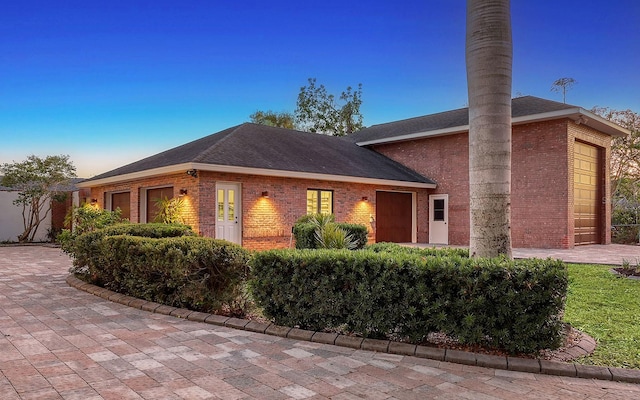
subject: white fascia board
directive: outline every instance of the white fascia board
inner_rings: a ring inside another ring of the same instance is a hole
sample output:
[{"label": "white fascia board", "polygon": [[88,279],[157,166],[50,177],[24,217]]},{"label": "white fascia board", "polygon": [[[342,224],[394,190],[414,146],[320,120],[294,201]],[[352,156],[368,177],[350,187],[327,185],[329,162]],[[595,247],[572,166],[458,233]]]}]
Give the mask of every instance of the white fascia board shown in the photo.
[{"label": "white fascia board", "polygon": [[431,137],[442,136],[460,133],[469,132],[469,125],[463,125],[454,127],[435,130],[408,134],[386,138],[368,141],[358,142],[356,144],[362,147],[378,144],[413,140],[418,139]]},{"label": "white fascia board", "polygon": [[[577,122],[582,123],[595,129],[615,137],[623,137],[629,135],[630,131],[616,124],[586,110],[579,107],[555,111],[511,118],[514,125],[552,120],[562,118],[569,118]],[[461,125],[461,126],[422,132],[418,132],[409,134],[368,141],[358,142],[356,144],[362,147],[378,144],[398,142],[424,138],[428,138],[467,132],[469,131],[469,125]],[[584,121],[580,118],[583,117]]]},{"label": "white fascia board", "polygon": [[234,166],[197,163],[185,163],[175,165],[105,178],[81,183],[76,186],[81,187],[93,187],[163,175],[179,173],[186,173],[187,170],[194,169],[201,171],[220,172],[240,174],[291,178],[341,182],[391,186],[398,186],[414,188],[432,189],[436,188],[436,184],[419,182],[402,181],[360,177],[291,171]]},{"label": "white fascia board", "polygon": [[132,173],[114,176],[95,180],[85,181],[76,184],[77,187],[82,188],[88,188],[121,182],[147,178],[155,176],[158,176],[176,173],[190,169],[192,169],[192,163],[184,163],[146,170],[145,170]]},{"label": "white fascia board", "polygon": [[631,131],[604,118],[584,109],[580,109],[581,114],[587,118],[586,125],[591,126],[595,129],[608,134],[614,137],[625,137],[631,134]]},{"label": "white fascia board", "polygon": [[529,116],[517,117],[512,119],[513,124],[519,124],[551,120],[561,118],[567,118],[571,119],[578,124],[583,124],[604,133],[614,137],[623,137],[629,135],[630,131],[616,124],[580,107],[545,113],[531,115]]}]

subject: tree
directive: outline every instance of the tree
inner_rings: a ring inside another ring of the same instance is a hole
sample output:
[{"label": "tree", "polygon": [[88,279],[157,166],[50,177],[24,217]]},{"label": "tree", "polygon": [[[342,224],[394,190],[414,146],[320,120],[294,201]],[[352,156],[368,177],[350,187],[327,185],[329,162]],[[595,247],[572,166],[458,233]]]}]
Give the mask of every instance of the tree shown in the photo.
[{"label": "tree", "polygon": [[631,132],[628,136],[614,138],[612,142],[611,151],[611,194],[615,197],[620,182],[624,180],[633,181],[640,181],[640,114],[636,113],[629,109],[625,110],[615,110],[605,107],[594,107],[591,111],[596,114],[627,129]]},{"label": "tree", "polygon": [[288,112],[275,112],[270,110],[266,111],[259,111],[259,110],[250,115],[250,119],[252,123],[290,129],[295,129],[295,116]]},{"label": "tree", "polygon": [[51,210],[51,201],[63,201],[65,196],[62,188],[71,184],[70,180],[75,177],[75,168],[67,155],[55,156],[48,156],[43,159],[32,154],[23,162],[6,163],[0,166],[0,172],[4,175],[1,181],[2,185],[18,190],[18,197],[13,203],[17,206],[22,207],[22,214],[24,230],[18,237],[19,242],[32,242],[40,225],[47,217]]},{"label": "tree", "polygon": [[[630,134],[626,136],[613,138],[611,148],[610,178],[611,184],[612,224],[621,225],[636,224],[640,223],[640,114],[629,109],[625,110],[615,110],[605,107],[593,107],[592,112],[629,130]],[[616,229],[612,238],[615,242],[636,242],[640,240],[637,226],[623,226]]]},{"label": "tree", "polygon": [[502,254],[511,258],[510,206],[511,176],[511,107],[512,61],[513,55],[509,0],[467,0],[466,50],[466,63],[469,103],[469,182],[470,204],[470,255],[480,257],[494,257]]},{"label": "tree", "polygon": [[573,85],[577,83],[573,78],[567,77],[566,77],[555,80],[552,85],[551,90],[552,91],[557,93],[562,92],[563,98],[563,103],[566,103],[566,92],[573,87]]},{"label": "tree", "polygon": [[363,117],[360,112],[362,89],[361,83],[356,90],[349,86],[338,98],[342,103],[338,104],[333,94],[328,94],[324,85],[316,86],[316,78],[309,78],[307,86],[301,87],[298,97],[295,117],[300,129],[310,132],[339,136],[350,134],[363,128]]}]

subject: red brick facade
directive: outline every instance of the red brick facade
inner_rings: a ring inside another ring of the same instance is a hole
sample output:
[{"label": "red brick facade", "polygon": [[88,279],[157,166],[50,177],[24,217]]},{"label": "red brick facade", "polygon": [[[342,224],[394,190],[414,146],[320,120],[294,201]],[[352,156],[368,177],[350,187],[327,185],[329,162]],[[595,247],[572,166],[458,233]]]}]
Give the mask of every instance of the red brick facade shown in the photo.
[{"label": "red brick facade", "polygon": [[[600,212],[601,226],[601,244],[610,244],[609,170],[611,137],[583,125],[578,125],[569,119],[514,125],[512,139],[512,239],[514,247],[571,248],[574,244],[573,185],[573,143],[577,140],[592,144],[600,148],[603,155],[601,160],[603,201]],[[469,245],[468,133],[458,134],[376,146],[375,150],[395,160],[436,181],[438,186],[431,194],[440,193],[449,195],[449,243],[455,245]]]},{"label": "red brick facade", "polygon": [[[173,186],[174,196],[178,196],[181,189],[187,189],[185,221],[203,236],[216,237],[216,183],[237,183],[241,185],[242,223],[242,243],[246,248],[259,249],[291,246],[291,225],[306,212],[306,189],[333,190],[333,210],[337,221],[365,224],[368,228],[371,242],[375,237],[376,191],[400,191],[414,193],[416,225],[414,235],[419,243],[429,243],[429,194],[448,194],[448,240],[451,245],[469,245],[468,133],[461,133],[373,146],[375,150],[436,181],[437,188],[433,190],[292,178],[199,171],[196,178],[183,172],[92,188],[91,197],[98,200],[100,206],[104,207],[109,192],[130,191],[131,222],[144,222],[140,215],[144,202],[139,201],[147,188]],[[573,172],[573,143],[580,141],[597,146],[600,154],[602,203],[600,213],[600,243],[610,244],[609,166],[611,137],[586,126],[577,124],[568,118],[513,126],[512,142],[512,238],[514,247],[569,248],[574,247]],[[266,190],[269,198],[261,196]]]},{"label": "red brick facade", "polygon": [[[68,228],[64,223],[67,215],[70,213],[74,205],[74,192],[70,191],[64,193],[64,201],[59,201],[51,200],[51,229],[53,233],[58,233],[64,228]],[[89,201],[90,191],[89,189],[80,189],[75,193],[78,197],[78,202],[82,204]]]},{"label": "red brick facade", "polygon": [[[416,194],[418,214],[417,229],[419,242],[426,242],[428,193],[426,189],[419,189],[396,186],[380,186],[352,183],[277,177],[199,171],[197,179],[182,173],[118,183],[111,185],[92,188],[92,198],[98,199],[98,206],[104,207],[108,193],[126,191],[130,191],[131,211],[131,222],[144,221],[140,216],[141,204],[140,200],[142,191],[149,188],[173,186],[174,196],[178,196],[181,189],[186,189],[188,194],[184,198],[187,204],[184,216],[185,222],[193,227],[195,231],[204,236],[216,237],[216,183],[237,183],[241,184],[242,222],[242,246],[253,249],[282,248],[292,245],[291,229],[297,219],[306,214],[307,189],[333,190],[333,210],[337,221],[363,224],[368,227],[370,241],[375,241],[375,221],[370,221],[375,215],[376,190],[412,192]],[[269,193],[268,199],[261,195],[265,190]]]}]

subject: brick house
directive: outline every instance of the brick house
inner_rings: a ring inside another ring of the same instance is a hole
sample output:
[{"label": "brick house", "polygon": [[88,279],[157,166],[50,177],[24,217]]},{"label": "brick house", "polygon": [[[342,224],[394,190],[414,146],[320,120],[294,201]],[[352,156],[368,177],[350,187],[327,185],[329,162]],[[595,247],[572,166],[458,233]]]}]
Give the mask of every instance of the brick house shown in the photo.
[{"label": "brick house", "polygon": [[[133,223],[151,221],[154,215],[153,198],[183,196],[187,205],[184,220],[202,235],[226,239],[254,249],[290,246],[291,228],[297,218],[311,212],[334,213],[337,221],[367,224],[371,241],[383,241],[467,245],[469,240],[468,175],[468,109],[459,109],[370,127],[343,138],[301,132],[246,123],[166,151],[86,180],[77,186],[91,189],[91,197],[102,207],[113,210],[118,206]],[[609,164],[611,137],[627,135],[627,131],[579,107],[528,96],[513,99],[512,234],[514,247],[570,248],[578,244],[610,243]]]}]

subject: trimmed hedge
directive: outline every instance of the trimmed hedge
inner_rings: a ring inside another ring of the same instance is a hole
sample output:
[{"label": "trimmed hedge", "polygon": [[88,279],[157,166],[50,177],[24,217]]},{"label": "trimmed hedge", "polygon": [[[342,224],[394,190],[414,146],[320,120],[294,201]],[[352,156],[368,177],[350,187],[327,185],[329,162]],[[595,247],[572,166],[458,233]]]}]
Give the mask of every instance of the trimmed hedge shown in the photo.
[{"label": "trimmed hedge", "polygon": [[367,337],[382,337],[391,335],[417,342],[423,341],[428,333],[442,332],[458,339],[461,343],[491,346],[513,353],[529,353],[548,348],[556,348],[561,342],[561,315],[564,305],[568,280],[565,264],[556,260],[542,260],[472,259],[430,249],[431,255],[420,254],[416,249],[403,252],[324,250],[274,250],[256,254],[252,260],[253,278],[250,285],[255,301],[275,323],[320,331],[338,328]]},{"label": "trimmed hedge", "polygon": [[225,310],[232,312],[236,311],[234,303],[242,291],[249,272],[248,265],[249,253],[241,247],[226,241],[200,237],[196,237],[190,228],[182,225],[150,224],[142,225],[131,224],[112,227],[80,235],[73,246],[74,266],[71,271],[84,280],[117,292],[154,302],[206,312]]},{"label": "trimmed hedge", "polygon": [[97,265],[93,262],[94,256],[101,251],[100,246],[101,241],[104,237],[118,235],[127,235],[143,237],[156,238],[188,236],[194,236],[196,235],[190,226],[177,224],[138,224],[124,223],[109,226],[101,229],[90,231],[74,237],[68,240],[61,242],[62,250],[70,255],[73,259],[73,266],[70,271],[86,281],[100,286],[104,286],[105,282],[100,279],[100,275],[91,270],[100,270],[101,266]]},{"label": "trimmed hedge", "polygon": [[[315,236],[315,232],[316,226],[311,223],[305,222],[303,223],[296,223],[293,228],[293,232],[296,242],[296,249],[316,249],[318,246]],[[356,243],[356,249],[361,249],[366,246],[368,239],[368,232],[366,226],[361,224],[335,223],[338,227],[346,231],[347,235],[351,235]]]},{"label": "trimmed hedge", "polygon": [[395,254],[415,254],[425,256],[436,256],[443,257],[452,256],[469,257],[469,252],[468,248],[443,247],[441,248],[432,247],[422,248],[402,246],[396,243],[384,242],[378,242],[365,247],[366,250]]}]

